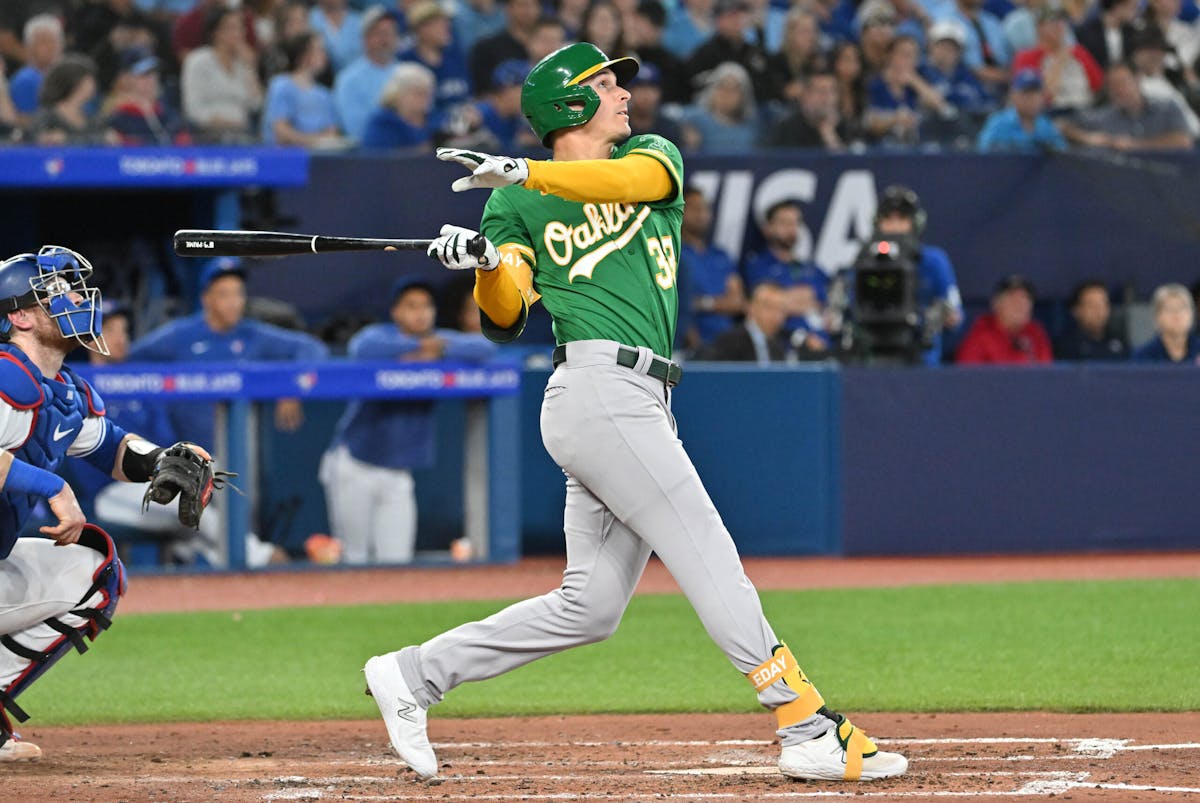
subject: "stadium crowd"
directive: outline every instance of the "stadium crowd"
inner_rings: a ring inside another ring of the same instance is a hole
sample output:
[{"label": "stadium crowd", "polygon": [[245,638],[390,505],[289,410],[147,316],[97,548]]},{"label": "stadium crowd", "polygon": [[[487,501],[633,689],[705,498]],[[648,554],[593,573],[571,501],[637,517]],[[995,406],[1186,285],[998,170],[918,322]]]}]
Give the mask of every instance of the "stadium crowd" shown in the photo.
[{"label": "stadium crowd", "polygon": [[1200,131],[1200,14],[1193,0],[756,0],[341,0],[7,0],[0,8],[0,52],[7,82],[0,82],[0,124],[8,141],[47,144],[275,143],[323,149],[351,148],[426,150],[445,143],[511,151],[536,147],[520,114],[518,88],[531,63],[571,40],[591,40],[612,57],[635,55],[646,65],[637,79],[635,132],[656,131],[676,140],[685,152],[742,152],[755,148],[971,148],[1033,151],[1073,146],[1117,150],[1190,149]]}]

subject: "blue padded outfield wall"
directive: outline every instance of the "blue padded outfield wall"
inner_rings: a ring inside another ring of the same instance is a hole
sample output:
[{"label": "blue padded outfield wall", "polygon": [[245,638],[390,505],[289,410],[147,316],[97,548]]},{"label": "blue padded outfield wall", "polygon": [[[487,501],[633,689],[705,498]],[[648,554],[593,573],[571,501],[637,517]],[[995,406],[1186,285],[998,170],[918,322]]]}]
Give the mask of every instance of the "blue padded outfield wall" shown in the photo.
[{"label": "blue padded outfield wall", "polygon": [[[1200,371],[1187,368],[1093,367],[896,369],[841,369],[830,367],[770,370],[690,364],[672,398],[681,437],[743,555],[820,554],[873,555],[1045,552],[1081,550],[1200,548],[1195,499],[1197,454],[1200,450],[1194,412],[1200,408]],[[563,476],[544,451],[538,429],[539,405],[548,371],[525,370],[519,398],[521,552],[554,553],[562,551]],[[269,510],[288,498],[303,502],[285,536],[293,546],[326,526],[315,467],[341,407],[323,402],[307,405],[308,420],[300,436],[271,434],[264,475],[271,482],[259,504]],[[421,549],[442,549],[461,532],[462,404],[449,401],[439,411],[439,464],[417,475]]]}]

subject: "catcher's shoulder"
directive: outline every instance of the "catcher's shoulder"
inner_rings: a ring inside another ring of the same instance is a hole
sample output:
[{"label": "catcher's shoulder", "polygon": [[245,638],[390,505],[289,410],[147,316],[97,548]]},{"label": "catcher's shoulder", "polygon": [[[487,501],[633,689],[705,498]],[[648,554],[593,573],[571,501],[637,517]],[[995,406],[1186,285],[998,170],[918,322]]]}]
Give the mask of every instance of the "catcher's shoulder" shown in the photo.
[{"label": "catcher's shoulder", "polygon": [[15,356],[5,351],[0,351],[0,399],[16,409],[32,409],[40,406],[44,398],[44,394],[41,384],[24,364]]}]

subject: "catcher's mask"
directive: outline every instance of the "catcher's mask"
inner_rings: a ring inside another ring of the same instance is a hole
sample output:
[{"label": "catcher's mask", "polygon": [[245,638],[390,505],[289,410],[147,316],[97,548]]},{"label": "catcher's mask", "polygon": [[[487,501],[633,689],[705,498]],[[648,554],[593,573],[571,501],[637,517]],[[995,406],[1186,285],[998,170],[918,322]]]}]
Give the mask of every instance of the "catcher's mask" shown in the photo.
[{"label": "catcher's mask", "polygon": [[42,247],[37,254],[23,253],[0,262],[0,324],[0,334],[11,335],[13,325],[6,315],[14,311],[40,305],[57,325],[62,335],[91,350],[107,356],[109,350],[102,334],[102,300],[99,288],[88,286],[87,281],[93,271],[91,264],[79,253],[61,246],[48,245]]}]

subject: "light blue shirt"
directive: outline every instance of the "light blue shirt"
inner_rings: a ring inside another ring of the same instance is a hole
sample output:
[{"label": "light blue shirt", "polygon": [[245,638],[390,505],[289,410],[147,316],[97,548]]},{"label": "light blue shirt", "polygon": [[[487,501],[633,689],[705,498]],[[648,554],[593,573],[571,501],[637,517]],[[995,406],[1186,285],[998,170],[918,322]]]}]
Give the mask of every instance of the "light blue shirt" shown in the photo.
[{"label": "light blue shirt", "polygon": [[1009,107],[989,116],[979,136],[978,146],[981,151],[1011,151],[1033,153],[1048,149],[1066,150],[1065,139],[1046,114],[1039,115],[1035,120],[1033,130],[1028,132],[1021,124],[1015,108]]},{"label": "light blue shirt", "polygon": [[347,11],[340,28],[335,30],[320,8],[315,6],[310,12],[309,18],[311,27],[323,37],[332,67],[337,72],[363,54],[361,13],[351,10]]},{"label": "light blue shirt", "polygon": [[378,106],[379,97],[396,63],[380,66],[363,55],[337,73],[334,86],[334,100],[338,118],[346,135],[355,140],[361,140],[369,119]]},{"label": "light blue shirt", "polygon": [[262,120],[262,141],[267,144],[276,144],[274,126],[278,120],[286,120],[299,133],[316,134],[338,124],[331,91],[318,83],[304,89],[298,85],[289,73],[273,76],[268,87]]}]

